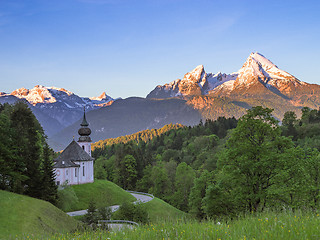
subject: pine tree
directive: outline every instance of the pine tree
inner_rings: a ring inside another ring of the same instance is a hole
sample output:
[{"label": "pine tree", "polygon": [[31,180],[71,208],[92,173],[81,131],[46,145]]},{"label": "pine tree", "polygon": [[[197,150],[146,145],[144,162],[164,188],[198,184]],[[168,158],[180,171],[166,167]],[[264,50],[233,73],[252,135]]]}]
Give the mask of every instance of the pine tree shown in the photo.
[{"label": "pine tree", "polygon": [[41,126],[26,103],[19,101],[14,105],[10,116],[11,120],[11,126],[14,131],[14,144],[16,148],[15,154],[17,158],[15,162],[15,171],[20,172],[21,176],[25,176],[20,183],[15,186],[15,192],[24,193],[32,197],[41,198],[43,189],[42,182],[41,164],[42,160],[41,158],[44,139],[44,133]]},{"label": "pine tree", "polygon": [[56,204],[57,202],[57,187],[55,183],[55,174],[53,168],[53,161],[50,155],[50,149],[47,143],[46,142],[43,151],[43,157],[42,172],[43,176],[42,180],[43,184],[43,192],[42,199],[43,199],[52,203],[52,204]]}]

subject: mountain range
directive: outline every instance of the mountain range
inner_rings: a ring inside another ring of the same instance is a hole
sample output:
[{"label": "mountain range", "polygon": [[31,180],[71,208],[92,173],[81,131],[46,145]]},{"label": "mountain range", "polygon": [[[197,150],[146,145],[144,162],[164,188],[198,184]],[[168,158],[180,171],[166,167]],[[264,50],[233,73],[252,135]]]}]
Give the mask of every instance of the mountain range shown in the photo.
[{"label": "mountain range", "polygon": [[280,120],[286,111],[295,111],[299,116],[301,107],[320,108],[320,86],[316,84],[309,84],[298,79],[294,76],[278,67],[260,53],[251,53],[239,71],[228,74],[219,72],[214,74],[205,71],[204,66],[200,65],[186,74],[181,78],[163,85],[158,85],[144,98],[133,97],[125,99],[114,99],[104,93],[100,97],[86,98],[80,97],[62,88],[36,86],[30,90],[23,88],[18,89],[9,94],[0,93],[0,102],[13,102],[19,99],[25,99],[44,128],[53,147],[57,150],[64,148],[78,129],[84,106],[86,108],[88,121],[92,130],[92,137],[93,141],[130,134],[146,129],[158,128],[170,123],[179,123],[187,125],[193,125],[198,123],[200,119],[215,119],[220,116],[231,117],[231,116],[240,117],[251,107],[259,105],[275,109],[273,115]]},{"label": "mountain range", "polygon": [[104,92],[98,97],[94,97],[90,98],[80,97],[73,93],[63,88],[49,87],[38,85],[31,89],[21,88],[13,91],[10,94],[2,92],[0,94],[0,103],[13,103],[19,100],[25,100],[34,113],[35,115],[42,125],[47,135],[50,137],[79,119],[83,114],[83,109],[90,111],[101,107],[110,105],[114,100]]}]

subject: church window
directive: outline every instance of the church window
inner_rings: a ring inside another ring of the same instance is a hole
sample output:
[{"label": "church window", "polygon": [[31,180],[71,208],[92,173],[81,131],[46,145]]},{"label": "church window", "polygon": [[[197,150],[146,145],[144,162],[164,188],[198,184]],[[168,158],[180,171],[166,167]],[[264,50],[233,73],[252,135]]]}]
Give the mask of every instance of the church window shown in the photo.
[{"label": "church window", "polygon": [[57,181],[57,185],[59,186],[60,185],[60,181]]},{"label": "church window", "polygon": [[85,167],[83,165],[83,176],[85,176]]},{"label": "church window", "polygon": [[83,151],[85,148],[83,145],[82,147]]},{"label": "church window", "polygon": [[68,170],[66,170],[66,175],[68,175]]},{"label": "church window", "polygon": [[77,169],[75,167],[75,177],[77,177]]}]

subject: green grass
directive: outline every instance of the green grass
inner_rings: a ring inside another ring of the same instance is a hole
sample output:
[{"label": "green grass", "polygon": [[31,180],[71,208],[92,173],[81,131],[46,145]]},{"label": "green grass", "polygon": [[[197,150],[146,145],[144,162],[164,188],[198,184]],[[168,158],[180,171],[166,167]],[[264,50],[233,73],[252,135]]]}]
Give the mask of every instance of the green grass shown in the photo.
[{"label": "green grass", "polygon": [[51,204],[47,202],[26,196],[0,190],[0,239],[6,239],[15,238],[15,236],[24,234],[26,239],[27,234],[50,234],[58,232],[69,232],[77,228],[78,222],[67,215],[62,211]]},{"label": "green grass", "polygon": [[155,223],[167,221],[176,221],[183,218],[187,217],[187,214],[182,211],[181,211],[169,204],[158,198],[155,198],[149,202],[143,204],[143,207],[147,210],[150,220],[150,222]]},{"label": "green grass", "polygon": [[72,235],[67,236],[65,235],[53,236],[49,239],[79,239],[110,239],[114,240],[121,239],[139,240],[160,239],[210,239],[260,239],[280,239],[284,240],[289,239],[297,240],[304,239],[320,239],[320,219],[319,214],[314,213],[288,212],[280,213],[265,213],[254,215],[250,215],[226,222],[211,221],[199,222],[188,220],[185,223],[184,220],[179,220],[174,223],[165,223],[153,224],[142,226],[134,230],[126,230],[119,232],[91,231],[87,232],[78,232]]},{"label": "green grass", "polygon": [[87,209],[90,201],[93,200],[97,207],[117,205],[122,203],[126,201],[135,201],[135,198],[130,194],[115,184],[109,181],[105,180],[95,180],[95,182],[86,184],[76,185],[71,186],[75,193],[79,201],[75,201],[71,204],[69,204],[67,208],[62,210],[67,212],[80,210]]}]

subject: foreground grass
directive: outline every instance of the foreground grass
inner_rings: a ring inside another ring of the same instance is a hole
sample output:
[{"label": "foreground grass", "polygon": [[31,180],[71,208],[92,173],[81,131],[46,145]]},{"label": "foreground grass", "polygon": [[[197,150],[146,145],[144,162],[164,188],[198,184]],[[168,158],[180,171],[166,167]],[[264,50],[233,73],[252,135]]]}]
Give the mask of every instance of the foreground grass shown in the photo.
[{"label": "foreground grass", "polygon": [[67,212],[87,209],[90,201],[93,200],[97,207],[117,205],[122,203],[126,201],[135,201],[135,199],[132,195],[121,188],[115,184],[109,181],[105,180],[95,180],[95,182],[86,184],[75,185],[71,186],[77,197],[79,199],[66,207],[68,208],[62,209]]},{"label": "foreground grass", "polygon": [[281,213],[264,213],[256,215],[248,215],[232,221],[222,223],[210,221],[203,222],[189,221],[185,222],[182,220],[171,223],[153,224],[142,226],[136,229],[132,230],[127,229],[120,232],[95,231],[87,232],[77,232],[71,235],[57,235],[50,238],[55,240],[60,239],[109,239],[113,240],[128,239],[138,240],[143,239],[244,239],[316,239],[320,239],[320,219],[319,214],[311,213],[300,213],[285,212]]},{"label": "foreground grass", "polygon": [[0,239],[8,239],[15,238],[16,235],[20,236],[22,234],[28,235],[29,234],[50,234],[58,232],[69,232],[77,228],[78,222],[73,219],[57,208],[48,202],[22,195],[0,190]]}]

